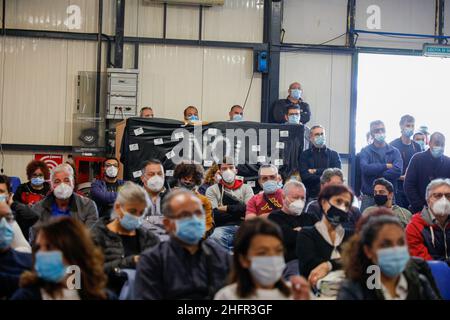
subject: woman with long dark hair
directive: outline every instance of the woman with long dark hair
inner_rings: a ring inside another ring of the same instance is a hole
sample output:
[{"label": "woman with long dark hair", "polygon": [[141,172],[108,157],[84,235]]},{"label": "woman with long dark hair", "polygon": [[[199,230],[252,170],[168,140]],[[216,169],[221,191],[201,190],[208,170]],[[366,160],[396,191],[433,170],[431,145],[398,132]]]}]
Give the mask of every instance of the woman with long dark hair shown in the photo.
[{"label": "woman with long dark hair", "polygon": [[[33,251],[33,271],[23,273],[20,280],[20,287],[13,296],[11,300],[102,300],[108,298],[105,290],[107,279],[103,269],[103,256],[92,240],[88,230],[81,222],[67,217],[57,217],[38,227],[36,242]],[[78,276],[80,281],[76,280]]]},{"label": "woman with long dark hair", "polygon": [[230,276],[230,285],[223,288],[216,294],[215,299],[220,300],[253,299],[267,300],[300,299],[304,300],[309,299],[310,287],[305,279],[297,276],[291,277],[291,283],[286,283],[282,278],[282,274],[285,267],[283,242],[281,232],[278,226],[266,219],[260,218],[254,218],[243,223],[237,231],[234,246],[233,267]]}]

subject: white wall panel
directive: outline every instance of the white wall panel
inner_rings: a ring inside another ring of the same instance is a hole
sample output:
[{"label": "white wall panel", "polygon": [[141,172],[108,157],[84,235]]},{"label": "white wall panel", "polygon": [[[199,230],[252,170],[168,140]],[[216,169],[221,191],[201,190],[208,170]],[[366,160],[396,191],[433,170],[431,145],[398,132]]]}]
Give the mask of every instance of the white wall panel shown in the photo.
[{"label": "white wall panel", "polygon": [[[250,83],[252,68],[252,54],[250,50],[210,49],[191,47],[166,46],[157,45],[141,45],[139,58],[140,78],[140,106],[153,106],[156,116],[183,120],[182,112],[187,105],[194,105],[198,108],[202,120],[211,121],[227,119],[228,110],[234,104],[243,104]],[[259,121],[260,113],[261,77],[256,75],[253,83],[246,110],[246,119]]]},{"label": "white wall panel", "polygon": [[167,9],[167,38],[180,39],[198,39],[199,35],[199,8],[195,6],[177,6],[169,5]]},{"label": "white wall panel", "polygon": [[[334,38],[346,32],[347,0],[285,0],[283,11],[283,27],[286,32],[284,38],[284,43],[296,43],[319,44]],[[341,45],[345,44],[345,35],[327,44],[333,45]]]},{"label": "white wall panel", "polygon": [[304,92],[304,100],[310,104],[312,116],[308,126],[319,124],[323,125],[326,130],[330,147],[341,153],[348,153],[350,107],[351,57],[346,55],[307,53],[285,53],[281,55],[280,76],[280,97],[286,97],[289,84],[296,81],[302,84]]},{"label": "white wall panel", "polygon": [[[231,106],[237,104],[243,106],[250,84],[253,70],[253,55],[252,50],[204,49],[204,74],[203,85],[202,118],[208,121],[221,121],[228,120],[228,113]],[[255,73],[250,92],[245,109],[244,116],[246,120],[260,121],[261,97],[261,74]]]},{"label": "white wall panel", "polygon": [[203,29],[203,40],[209,40],[231,41],[240,42],[263,42],[263,26],[264,0],[225,0],[224,6],[216,6],[203,9],[204,16],[203,19],[204,24]]},{"label": "white wall panel", "polygon": [[[37,1],[27,0],[7,0],[6,7],[6,27],[20,29],[47,30],[59,31],[86,32],[92,33],[97,31],[98,6],[97,1],[87,0],[41,0]],[[103,33],[114,34],[115,14],[115,0],[104,0],[103,21]],[[69,6],[74,5],[80,7],[80,12],[81,22],[79,28],[69,29],[65,22],[69,17],[73,15],[73,11],[67,12]]]},{"label": "white wall panel", "polygon": [[144,5],[141,0],[126,0],[125,17],[125,36],[134,36],[149,37],[162,38],[163,34],[163,5],[161,4]]},{"label": "white wall panel", "polygon": [[[425,0],[358,0],[356,6],[356,29],[360,29],[370,31],[394,32],[401,33],[426,34],[434,35],[435,11],[435,1]],[[357,44],[359,46],[372,46],[396,48],[404,48],[421,49],[423,43],[433,41],[429,39],[405,39],[365,34],[360,34]],[[380,29],[369,29],[367,22],[371,14],[367,13],[367,8],[372,5],[377,5],[380,9],[381,22]]]},{"label": "white wall panel", "polygon": [[139,55],[140,82],[139,91],[139,104],[153,107],[155,112],[155,116],[182,120],[183,117],[182,112],[187,105],[196,105],[201,113],[202,89],[203,57],[201,48],[191,47],[151,45],[141,45]]}]

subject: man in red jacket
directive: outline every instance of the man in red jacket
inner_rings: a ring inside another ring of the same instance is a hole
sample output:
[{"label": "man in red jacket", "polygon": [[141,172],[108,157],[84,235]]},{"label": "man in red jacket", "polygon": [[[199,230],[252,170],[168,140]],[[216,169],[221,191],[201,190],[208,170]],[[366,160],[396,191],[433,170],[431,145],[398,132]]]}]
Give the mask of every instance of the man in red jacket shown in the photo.
[{"label": "man in red jacket", "polygon": [[450,262],[450,179],[436,179],[429,183],[426,190],[426,196],[427,204],[422,211],[414,215],[406,228],[406,238],[411,256],[421,257],[426,260],[442,260]]}]

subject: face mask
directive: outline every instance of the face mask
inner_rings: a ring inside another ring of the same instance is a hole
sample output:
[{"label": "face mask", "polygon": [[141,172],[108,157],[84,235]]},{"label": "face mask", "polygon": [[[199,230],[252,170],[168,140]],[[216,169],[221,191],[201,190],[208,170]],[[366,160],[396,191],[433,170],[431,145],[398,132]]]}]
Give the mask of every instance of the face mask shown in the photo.
[{"label": "face mask", "polygon": [[325,136],[321,135],[320,136],[316,136],[314,139],[314,142],[315,146],[320,147],[324,146],[325,144]]},{"label": "face mask", "polygon": [[335,206],[330,203],[331,207],[330,208],[326,214],[326,218],[332,225],[336,227],[337,226],[348,221],[348,212],[344,209],[346,208],[339,208]]},{"label": "face mask", "polygon": [[249,271],[254,279],[257,283],[263,286],[270,286],[274,284],[279,281],[286,266],[285,261],[283,256],[256,256],[251,258],[251,263]]},{"label": "face mask", "polygon": [[0,218],[0,249],[5,249],[9,247],[12,242],[14,238],[14,232],[12,226],[6,220],[6,218],[2,218],[1,220]]},{"label": "face mask", "polygon": [[441,216],[445,216],[450,214],[450,201],[448,200],[444,197],[441,198],[432,205],[432,210],[434,214],[434,215]]},{"label": "face mask", "polygon": [[419,141],[415,141],[420,145],[422,151],[426,150],[425,149],[425,142],[422,140],[417,140]]},{"label": "face mask", "polygon": [[265,182],[264,182],[262,186],[265,194],[272,194],[276,192],[279,188],[278,182],[274,180],[270,180]]},{"label": "face mask", "polygon": [[280,180],[277,184],[279,189],[283,188],[283,182],[281,181]]},{"label": "face mask", "polygon": [[290,213],[294,215],[300,215],[303,211],[305,204],[305,203],[301,198],[290,203],[289,207],[288,208]]},{"label": "face mask", "polygon": [[180,181],[179,184],[182,187],[186,189],[191,190],[195,187],[195,184],[192,182],[187,183],[185,182]]},{"label": "face mask", "polygon": [[0,202],[7,202],[8,196],[9,195],[1,194],[0,195]]},{"label": "face mask", "polygon": [[118,168],[117,168],[113,166],[109,166],[111,167],[107,167],[107,169],[105,171],[106,175],[110,178],[114,178],[117,177],[118,172]]},{"label": "face mask", "polygon": [[234,114],[232,118],[233,121],[239,121],[243,120],[243,116],[240,114]]},{"label": "face mask", "polygon": [[386,195],[375,195],[374,198],[375,204],[378,206],[384,206],[386,204],[388,200],[388,196]]},{"label": "face mask", "polygon": [[381,143],[385,142],[386,136],[386,135],[382,133],[378,133],[374,135],[374,139],[379,142]]},{"label": "face mask", "polygon": [[225,182],[229,184],[233,183],[235,179],[235,177],[236,173],[229,169],[225,170],[227,171],[222,172],[222,177]]},{"label": "face mask", "polygon": [[290,91],[290,95],[293,99],[298,100],[301,98],[302,94],[302,90],[298,89],[293,89]]},{"label": "face mask", "polygon": [[299,124],[300,120],[300,116],[298,115],[289,115],[288,118],[288,123],[293,124]]},{"label": "face mask", "polygon": [[198,121],[199,119],[200,118],[196,115],[192,115],[188,117],[188,120],[191,121]]},{"label": "face mask", "polygon": [[124,214],[124,215],[119,221],[121,226],[125,229],[129,231],[131,231],[135,230],[140,227],[142,223],[142,219],[131,214],[123,210]]},{"label": "face mask", "polygon": [[53,192],[55,196],[57,199],[64,200],[70,198],[73,192],[73,187],[72,187],[65,183],[61,183],[55,188]]},{"label": "face mask", "polygon": [[414,130],[413,129],[405,128],[402,131],[402,133],[404,136],[409,138],[413,136],[414,132]]},{"label": "face mask", "polygon": [[35,260],[35,269],[39,277],[40,278],[46,281],[56,283],[60,282],[64,277],[66,272],[66,268],[63,262],[63,256],[61,251],[56,250],[54,251],[48,251],[42,252],[40,251],[36,253]]},{"label": "face mask", "polygon": [[153,176],[147,180],[147,187],[153,192],[157,192],[161,191],[164,185],[164,180],[161,176],[157,175]]},{"label": "face mask", "polygon": [[203,215],[199,217],[194,214],[192,217],[175,220],[176,227],[175,236],[182,241],[187,244],[192,245],[197,244],[202,238],[206,230],[205,216]]},{"label": "face mask", "polygon": [[43,184],[45,181],[46,180],[42,177],[36,177],[31,179],[31,184],[35,186],[39,186]]},{"label": "face mask", "polygon": [[432,156],[435,158],[440,158],[444,153],[444,147],[439,147],[435,146],[430,149],[431,151]]},{"label": "face mask", "polygon": [[410,258],[407,247],[405,246],[400,246],[388,248],[377,250],[378,264],[383,274],[389,277],[393,277],[397,276],[404,271],[406,265]]}]

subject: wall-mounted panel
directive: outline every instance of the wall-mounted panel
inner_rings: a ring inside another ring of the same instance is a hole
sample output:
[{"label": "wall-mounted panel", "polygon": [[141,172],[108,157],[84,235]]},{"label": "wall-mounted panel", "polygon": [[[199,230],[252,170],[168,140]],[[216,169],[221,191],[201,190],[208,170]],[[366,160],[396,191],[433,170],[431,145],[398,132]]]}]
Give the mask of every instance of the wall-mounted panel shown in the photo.
[{"label": "wall-mounted panel", "polygon": [[282,25],[285,30],[284,43],[320,44],[328,41],[341,35],[344,35],[337,39],[327,43],[331,45],[341,45],[345,44],[346,23],[347,9],[347,0],[317,0],[313,1],[307,0],[285,0],[283,11],[283,23]]},{"label": "wall-mounted panel", "polygon": [[330,147],[341,153],[348,153],[349,147],[350,91],[351,75],[351,56],[347,55],[324,54],[314,53],[285,53],[281,55],[280,68],[280,97],[287,97],[287,90],[290,83],[297,81],[302,84],[304,92],[304,100],[310,104],[312,115],[311,119],[308,125],[310,127],[317,124],[323,125],[326,130]]},{"label": "wall-mounted panel", "polygon": [[203,20],[204,24],[203,31],[203,40],[225,41],[244,42],[253,42],[257,43],[263,41],[263,28],[264,4],[264,0],[225,0],[225,4],[221,6],[208,7],[203,9],[204,15]]},{"label": "wall-mounted panel", "polygon": [[[435,15],[435,1],[425,0],[399,0],[395,1],[389,0],[358,0],[356,6],[356,28],[361,30],[415,34],[423,34],[434,35]],[[402,38],[390,36],[383,36],[367,34],[360,34],[356,45],[361,46],[421,49],[424,42],[432,42],[431,39]]]}]

